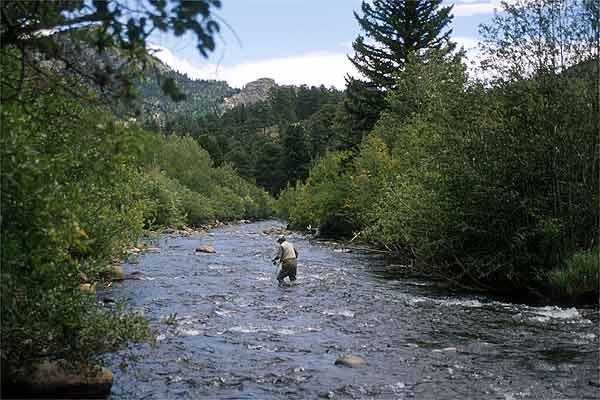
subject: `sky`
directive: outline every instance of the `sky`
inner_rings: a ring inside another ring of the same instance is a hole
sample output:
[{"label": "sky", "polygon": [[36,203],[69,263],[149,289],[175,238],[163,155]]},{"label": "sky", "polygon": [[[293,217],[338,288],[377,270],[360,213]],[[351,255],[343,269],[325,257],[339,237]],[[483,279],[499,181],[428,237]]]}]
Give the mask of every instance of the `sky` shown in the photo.
[{"label": "sky", "polygon": [[[222,0],[222,8],[215,13],[221,25],[221,32],[217,40],[217,49],[207,58],[201,57],[195,46],[195,40],[188,35],[177,38],[168,34],[154,34],[150,41],[157,57],[172,68],[193,78],[226,80],[231,86],[240,88],[247,83],[262,77],[273,78],[278,84],[309,85],[344,88],[346,74],[358,75],[346,57],[353,54],[351,43],[361,31],[353,14],[353,10],[360,10],[361,0]],[[466,49],[471,59],[477,56],[478,24],[490,22],[495,9],[499,9],[501,0],[445,0],[445,4],[453,4],[454,19],[451,26],[453,40]]]}]

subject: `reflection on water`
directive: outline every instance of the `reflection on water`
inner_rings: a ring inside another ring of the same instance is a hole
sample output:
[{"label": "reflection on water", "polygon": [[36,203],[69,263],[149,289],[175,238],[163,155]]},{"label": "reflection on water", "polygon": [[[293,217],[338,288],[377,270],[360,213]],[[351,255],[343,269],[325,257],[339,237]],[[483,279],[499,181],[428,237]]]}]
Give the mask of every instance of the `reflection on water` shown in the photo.
[{"label": "reflection on water", "polygon": [[[598,310],[517,305],[478,296],[453,295],[428,282],[397,279],[387,273],[383,259],[369,255],[336,251],[331,244],[309,242],[301,236],[290,236],[300,253],[298,283],[288,287],[277,288],[271,263],[276,237],[261,233],[278,222],[266,222],[221,228],[206,235],[188,238],[163,236],[160,241],[160,252],[142,254],[129,269],[143,271],[144,279],[123,282],[110,290],[110,297],[127,299],[130,308],[144,312],[158,336],[155,345],[138,345],[122,353],[108,355],[105,362],[116,373],[111,399],[183,399],[194,398],[229,399],[406,399],[599,399],[598,376]],[[359,368],[337,367],[333,362],[343,353],[361,356],[367,363]],[[212,245],[217,254],[194,254],[199,244]]]}]

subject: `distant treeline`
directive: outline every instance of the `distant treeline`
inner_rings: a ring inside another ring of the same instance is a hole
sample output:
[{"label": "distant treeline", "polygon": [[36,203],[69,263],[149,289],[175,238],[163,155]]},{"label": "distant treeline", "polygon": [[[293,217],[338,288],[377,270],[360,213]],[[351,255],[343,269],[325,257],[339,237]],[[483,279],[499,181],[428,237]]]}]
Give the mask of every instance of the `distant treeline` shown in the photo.
[{"label": "distant treeline", "polygon": [[337,121],[339,115],[343,115],[343,93],[333,88],[317,87],[309,87],[304,85],[299,87],[289,86],[277,86],[272,89],[268,99],[249,105],[240,105],[223,113],[206,114],[190,124],[184,119],[173,121],[171,128],[174,133],[191,135],[209,152],[216,164],[231,163],[241,175],[263,187],[273,194],[277,193],[289,183],[305,179],[312,162],[329,150],[347,148],[348,137],[343,136],[347,133]]}]

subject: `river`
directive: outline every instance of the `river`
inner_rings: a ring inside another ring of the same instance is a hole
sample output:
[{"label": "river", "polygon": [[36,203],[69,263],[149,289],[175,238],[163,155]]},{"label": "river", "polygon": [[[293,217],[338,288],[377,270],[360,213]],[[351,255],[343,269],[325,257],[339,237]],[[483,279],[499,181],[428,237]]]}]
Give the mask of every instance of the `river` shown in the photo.
[{"label": "river", "polygon": [[[597,308],[538,307],[501,302],[484,296],[451,294],[428,282],[394,278],[382,259],[370,254],[346,252],[334,244],[316,242],[295,233],[288,238],[300,252],[297,284],[287,287],[276,286],[271,259],[276,247],[276,235],[262,233],[269,228],[283,226],[275,220],[223,227],[192,237],[161,235],[158,252],[142,254],[125,265],[126,272],[142,271],[142,280],[127,280],[98,295],[124,301],[129,309],[144,312],[156,334],[156,344],[135,344],[125,351],[107,355],[105,363],[116,374],[110,399],[418,399],[599,399],[599,316]],[[334,365],[336,358],[349,353],[365,359],[365,364],[356,368]],[[194,253],[201,243],[215,247],[217,254]]]}]

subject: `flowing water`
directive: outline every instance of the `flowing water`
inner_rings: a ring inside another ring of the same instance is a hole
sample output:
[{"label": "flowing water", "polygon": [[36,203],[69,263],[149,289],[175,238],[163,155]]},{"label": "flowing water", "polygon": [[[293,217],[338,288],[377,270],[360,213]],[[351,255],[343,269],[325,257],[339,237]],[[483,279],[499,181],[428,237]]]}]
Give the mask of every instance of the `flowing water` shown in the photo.
[{"label": "flowing water", "polygon": [[[127,271],[143,271],[143,280],[127,280],[98,295],[125,301],[130,309],[144,312],[156,334],[156,344],[143,344],[107,357],[106,362],[115,375],[111,399],[432,399],[599,399],[599,309],[539,307],[506,303],[479,296],[452,295],[427,282],[393,278],[383,260],[372,255],[343,252],[336,244],[312,242],[297,234],[289,238],[300,252],[297,284],[278,288],[274,280],[274,268],[270,262],[276,247],[276,236],[263,233],[264,229],[283,226],[277,221],[267,221],[245,225],[229,226],[191,237],[160,236],[160,252],[142,254],[125,267]],[[356,368],[334,365],[335,360],[346,353],[360,356],[366,363]],[[193,251],[201,244],[213,245],[217,254],[204,254]]]}]

